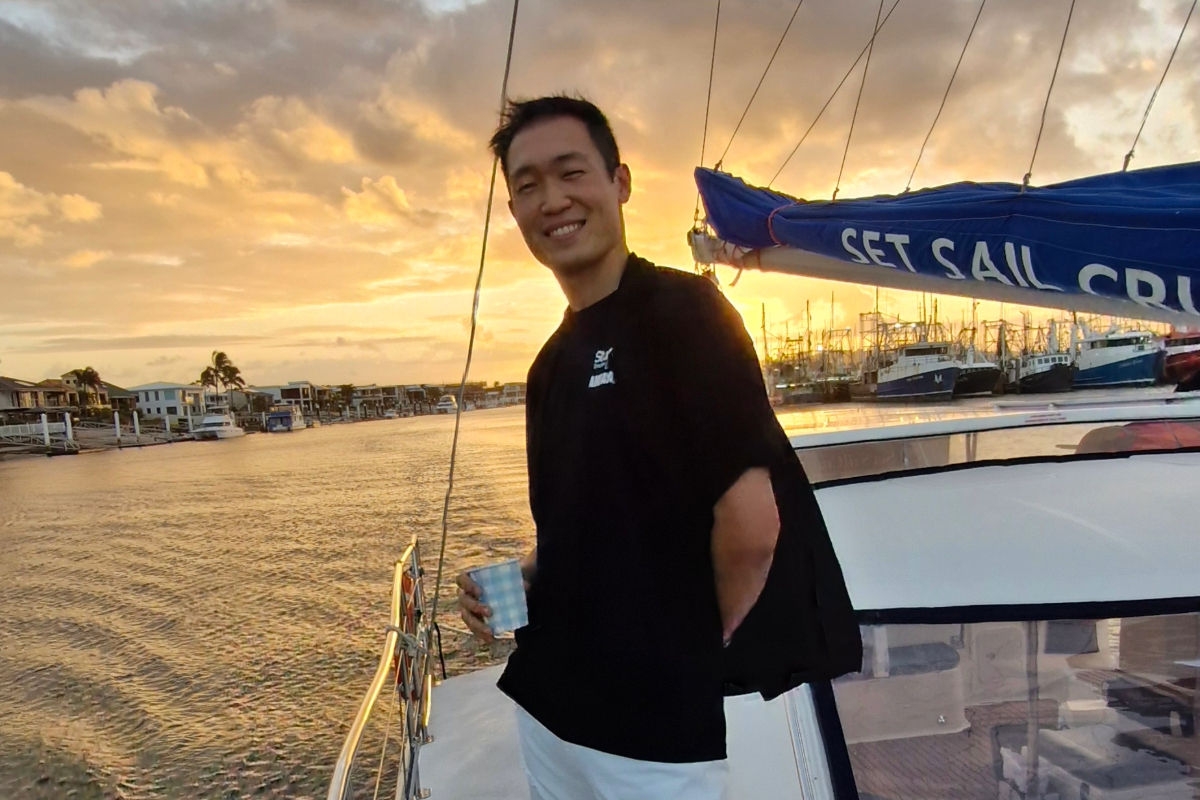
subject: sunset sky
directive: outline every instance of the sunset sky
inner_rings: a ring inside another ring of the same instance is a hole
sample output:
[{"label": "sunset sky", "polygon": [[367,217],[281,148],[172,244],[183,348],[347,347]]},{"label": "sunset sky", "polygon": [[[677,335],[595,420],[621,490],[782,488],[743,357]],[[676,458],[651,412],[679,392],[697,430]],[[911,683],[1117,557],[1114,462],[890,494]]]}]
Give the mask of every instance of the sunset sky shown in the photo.
[{"label": "sunset sky", "polygon": [[[0,0],[0,375],[37,380],[89,365],[117,385],[196,380],[213,349],[226,350],[252,385],[301,380],[338,384],[456,381],[462,371],[491,161],[485,143],[496,123],[511,0],[255,0],[237,3],[217,0]],[[565,90],[585,94],[608,112],[635,183],[626,218],[631,248],[660,263],[691,269],[685,238],[696,199],[691,172],[700,159],[715,2],[692,0],[523,0],[518,21],[510,93],[520,97]],[[1033,176],[1039,184],[1120,169],[1191,0],[1089,0],[1077,4]],[[987,4],[913,188],[964,179],[1020,181],[1028,164],[1070,0],[1007,0]],[[902,191],[979,5],[978,0],[902,0],[875,47],[839,197]],[[877,0],[807,0],[723,165],[754,184],[770,180],[871,34]],[[551,275],[529,257],[505,207],[501,185],[488,251],[473,379],[522,380],[531,357],[560,319],[565,304]],[[709,167],[724,149],[795,6],[794,0],[725,0],[722,5],[705,163]],[[832,291],[836,326],[852,326],[874,298],[869,288],[748,272],[731,288],[732,270],[718,275],[757,339],[761,303],[773,331],[798,330],[809,299],[816,327],[828,325]],[[1200,159],[1200,19],[1193,19],[1137,148],[1135,168]],[[856,71],[774,186],[791,194],[826,199],[833,190],[861,73]],[[885,310],[914,318],[920,298],[889,291]],[[965,304],[946,299],[942,314],[958,322]],[[985,303],[981,316],[996,319],[998,308]]]}]

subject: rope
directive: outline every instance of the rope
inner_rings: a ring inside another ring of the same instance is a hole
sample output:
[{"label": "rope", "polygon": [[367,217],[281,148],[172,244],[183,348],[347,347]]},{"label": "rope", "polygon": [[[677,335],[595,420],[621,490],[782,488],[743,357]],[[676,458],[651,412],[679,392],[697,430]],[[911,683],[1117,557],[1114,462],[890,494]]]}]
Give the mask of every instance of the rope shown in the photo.
[{"label": "rope", "polygon": [[437,651],[441,669],[442,676],[442,680],[446,680],[447,674],[441,635],[440,627],[436,621],[431,626],[436,635],[437,643]]},{"label": "rope", "polygon": [[[457,448],[466,382],[469,375],[477,329],[477,324],[488,237],[499,163],[499,159],[494,156],[487,201],[479,267],[475,283],[467,354],[462,378],[460,382],[448,473],[448,481],[441,518],[441,537],[436,574],[435,588],[431,606],[430,621],[436,623],[442,582],[448,533],[448,517],[450,501],[453,490]],[[510,72],[519,4],[519,0],[513,0],[513,8],[504,73],[502,82],[500,106],[502,114],[508,97],[507,88]]]},{"label": "rope", "polygon": [[1044,128],[1051,94],[1055,83],[1066,41],[1076,1],[1072,0],[1055,64],[1050,84],[1046,96],[1033,152],[1027,173],[1024,176],[1022,183],[1022,193],[1028,187]]},{"label": "rope", "polygon": [[716,163],[715,169],[720,168],[754,101],[789,31],[799,11],[805,0],[799,0],[788,23],[783,32],[759,80],[757,85],[748,102],[721,156]]},{"label": "rope", "polygon": [[[717,0],[712,49],[710,63],[710,69],[706,101],[700,160],[700,166],[704,165],[712,90],[715,67],[715,57],[718,38],[721,0]],[[694,228],[699,228],[701,197],[697,190],[694,214]]]},{"label": "rope", "polygon": [[969,32],[942,99],[941,103],[929,130],[921,146],[904,191],[908,192],[929,140],[936,126],[945,107],[952,87],[970,42],[973,36],[987,0],[981,0],[977,14]]},{"label": "rope", "polygon": [[858,111],[869,70],[869,64],[873,50],[873,46],[879,31],[881,15],[883,10],[884,0],[880,0],[872,36],[868,44],[866,61],[849,129],[841,163],[834,191],[831,200],[836,201],[845,165],[850,147]]},{"label": "rope", "polygon": [[[859,62],[866,54],[868,48],[875,38],[873,34],[871,41],[863,47],[857,57],[847,70],[837,85],[799,141],[780,166],[767,185],[771,186],[786,167],[792,158],[810,134]],[[879,23],[876,34],[881,30],[902,0],[894,0],[893,4],[884,19]]]},{"label": "rope", "polygon": [[1134,156],[1134,151],[1150,114],[1158,93],[1164,82],[1191,18],[1197,6],[1197,0],[1193,0],[1192,4],[1186,17],[1174,47],[1164,69],[1159,81],[1152,94],[1131,147],[1124,159],[1122,171],[1127,171],[1130,162]]}]

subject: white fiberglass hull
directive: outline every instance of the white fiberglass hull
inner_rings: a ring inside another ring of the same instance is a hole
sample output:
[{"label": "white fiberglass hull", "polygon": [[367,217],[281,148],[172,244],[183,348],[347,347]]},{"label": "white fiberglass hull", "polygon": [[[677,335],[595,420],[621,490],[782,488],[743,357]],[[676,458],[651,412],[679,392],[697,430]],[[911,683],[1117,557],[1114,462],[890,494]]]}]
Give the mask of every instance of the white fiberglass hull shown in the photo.
[{"label": "white fiberglass hull", "polygon": [[241,437],[245,435],[244,429],[238,428],[197,431],[193,432],[193,438],[197,440],[221,440]]}]

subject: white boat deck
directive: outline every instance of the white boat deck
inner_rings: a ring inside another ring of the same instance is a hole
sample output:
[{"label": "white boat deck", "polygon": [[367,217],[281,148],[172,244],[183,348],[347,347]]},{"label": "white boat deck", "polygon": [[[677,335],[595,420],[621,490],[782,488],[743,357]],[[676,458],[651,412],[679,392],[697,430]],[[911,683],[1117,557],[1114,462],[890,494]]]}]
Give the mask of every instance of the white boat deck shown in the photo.
[{"label": "white boat deck", "polygon": [[[1200,452],[1182,450],[1088,459],[981,465],[827,484],[816,492],[855,607],[858,611],[1015,605],[1014,619],[1024,619],[1030,605],[1115,602],[1197,597],[1200,542],[1193,519],[1181,517],[1181,509],[1192,509],[1200,475]],[[449,679],[434,690],[429,731],[435,739],[420,750],[420,785],[438,798],[528,798],[512,702],[496,688],[501,666]],[[732,799],[769,797],[778,800],[828,800],[832,795],[824,752],[807,686],[767,703],[755,695],[725,699]],[[977,414],[918,421],[903,418],[879,431],[826,430],[792,438],[793,444],[809,453],[837,459],[839,445],[992,431],[1007,438],[1013,428],[1162,419],[1193,420],[1200,416],[1200,398],[1172,397],[1149,403],[1025,403]],[[958,740],[940,728],[937,736],[911,741],[958,746]],[[886,746],[857,738],[861,759]],[[979,773],[993,791],[990,754]],[[1075,430],[1061,446],[1072,452],[1080,431]],[[912,753],[902,748],[896,751],[906,764]]]},{"label": "white boat deck", "polygon": [[[512,701],[495,687],[502,667],[494,667],[449,679],[434,689],[429,729],[435,740],[420,750],[421,785],[435,798],[472,798],[476,800],[526,800],[530,797],[521,761]],[[726,699],[726,711],[731,783],[730,800],[745,798],[771,798],[775,800],[802,800],[795,745],[799,746],[794,730],[803,723],[802,690],[766,703],[757,694]],[[809,757],[820,757],[818,750]]]},{"label": "white boat deck", "polygon": [[[1178,509],[1189,507],[1200,478],[1200,453],[1186,452],[1089,461],[1001,466],[906,476],[819,489],[818,497],[842,564],[853,604],[860,610],[900,608],[1114,601],[1196,596],[1199,544],[1193,523],[1178,518]],[[495,688],[499,667],[451,679],[435,689],[430,729],[437,740],[421,750],[422,785],[439,797],[528,798],[521,765],[511,701]],[[825,770],[805,686],[768,704],[756,695],[726,699],[732,790],[729,798],[800,798],[804,780],[818,780],[816,797],[824,797]]]}]

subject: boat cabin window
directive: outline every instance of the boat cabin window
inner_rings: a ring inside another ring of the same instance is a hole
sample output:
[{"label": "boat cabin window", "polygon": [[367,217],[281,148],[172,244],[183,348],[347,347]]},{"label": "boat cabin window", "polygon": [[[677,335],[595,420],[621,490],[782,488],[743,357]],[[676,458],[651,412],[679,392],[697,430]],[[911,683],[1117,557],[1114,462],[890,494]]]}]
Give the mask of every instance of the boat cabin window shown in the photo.
[{"label": "boat cabin window", "polygon": [[1120,423],[1079,423],[993,430],[902,439],[870,441],[797,449],[798,456],[811,482],[818,483],[974,463],[1033,458],[1058,458],[1109,453],[1113,454],[1200,448],[1200,418]]},{"label": "boat cabin window", "polygon": [[1196,679],[1200,673],[1200,613],[1155,616],[927,625],[880,625],[863,627],[864,662],[862,671],[834,681],[834,693],[859,797],[874,800],[981,800],[1041,798],[1161,798],[1200,799],[1200,734],[1196,729],[1200,708]]},{"label": "boat cabin window", "polygon": [[1144,344],[1149,341],[1149,337],[1143,336],[1128,337],[1096,340],[1084,343],[1088,348],[1095,349]]},{"label": "boat cabin window", "polygon": [[904,350],[904,355],[909,356],[927,356],[946,355],[948,351],[946,345],[932,345],[928,346],[922,346],[906,347]]}]

